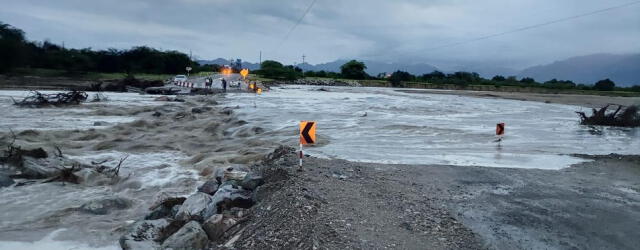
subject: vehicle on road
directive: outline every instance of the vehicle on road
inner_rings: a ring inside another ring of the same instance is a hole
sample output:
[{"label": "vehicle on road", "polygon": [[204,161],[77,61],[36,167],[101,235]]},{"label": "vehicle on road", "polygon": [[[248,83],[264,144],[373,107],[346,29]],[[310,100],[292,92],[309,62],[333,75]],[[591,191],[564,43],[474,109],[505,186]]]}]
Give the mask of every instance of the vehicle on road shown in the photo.
[{"label": "vehicle on road", "polygon": [[176,75],[173,80],[175,82],[183,82],[187,81],[187,76],[185,75]]},{"label": "vehicle on road", "polygon": [[231,88],[240,88],[241,82],[239,81],[230,81],[229,86]]}]

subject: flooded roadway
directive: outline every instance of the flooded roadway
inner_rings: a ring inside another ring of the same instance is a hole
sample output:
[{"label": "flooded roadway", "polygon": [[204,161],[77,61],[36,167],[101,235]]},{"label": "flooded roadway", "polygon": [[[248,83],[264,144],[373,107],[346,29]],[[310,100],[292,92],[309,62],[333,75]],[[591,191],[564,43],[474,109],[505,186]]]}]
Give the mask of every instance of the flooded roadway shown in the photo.
[{"label": "flooded roadway", "polygon": [[[313,86],[288,86],[275,88],[259,96],[247,93],[228,93],[224,105],[241,107],[238,111],[246,121],[276,132],[270,134],[274,140],[293,146],[297,145],[298,122],[302,120],[318,121],[319,144],[305,151],[315,156],[378,163],[461,165],[518,168],[559,169],[585,160],[570,155],[575,154],[640,154],[640,134],[638,129],[592,127],[580,125],[575,111],[586,111],[582,107],[557,104],[499,99],[489,99],[450,95],[401,93],[388,88],[321,87]],[[501,122],[506,123],[506,134],[501,143],[495,143],[495,125]]]}]

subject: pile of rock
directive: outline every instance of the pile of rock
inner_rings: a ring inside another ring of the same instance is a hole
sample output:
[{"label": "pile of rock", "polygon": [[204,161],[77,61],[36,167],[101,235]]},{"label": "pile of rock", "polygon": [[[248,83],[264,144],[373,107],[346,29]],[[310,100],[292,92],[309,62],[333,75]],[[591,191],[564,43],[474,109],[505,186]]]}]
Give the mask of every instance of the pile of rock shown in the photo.
[{"label": "pile of rock", "polygon": [[120,238],[120,246],[124,249],[154,249],[158,248],[169,249],[203,249],[221,242],[235,227],[240,222],[246,220],[246,214],[244,210],[250,208],[255,202],[255,192],[258,187],[264,184],[264,178],[245,169],[226,168],[215,171],[215,180],[209,180],[199,187],[197,192],[186,198],[182,197],[175,197],[164,199],[150,207],[151,212],[142,220],[132,224],[127,233]]}]

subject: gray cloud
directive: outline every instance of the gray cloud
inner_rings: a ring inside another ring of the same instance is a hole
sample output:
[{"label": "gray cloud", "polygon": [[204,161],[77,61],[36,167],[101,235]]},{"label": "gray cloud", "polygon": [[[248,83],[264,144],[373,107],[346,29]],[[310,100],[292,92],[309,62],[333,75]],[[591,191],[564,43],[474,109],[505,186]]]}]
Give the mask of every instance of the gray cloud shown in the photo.
[{"label": "gray cloud", "polygon": [[259,51],[263,51],[265,58],[280,60],[287,63],[300,62],[302,53],[307,54],[307,60],[313,63],[352,58],[386,61],[426,62],[445,67],[454,67],[458,65],[485,64],[520,68],[573,56],[595,53],[640,53],[640,4],[553,25],[447,48],[433,49],[440,46],[625,3],[630,0],[559,0],[487,0],[483,1],[463,0],[447,1],[389,0],[318,0],[315,6],[280,49],[276,51],[286,33],[299,18],[311,0],[252,1],[248,0],[117,0],[105,1],[65,0],[50,1],[40,0],[0,0],[3,7],[0,11],[0,20],[25,30],[30,39],[63,42],[69,47],[126,48],[136,45],[147,45],[163,49],[174,49],[192,53],[202,59],[221,57],[232,58],[239,57],[249,61],[257,61]]}]

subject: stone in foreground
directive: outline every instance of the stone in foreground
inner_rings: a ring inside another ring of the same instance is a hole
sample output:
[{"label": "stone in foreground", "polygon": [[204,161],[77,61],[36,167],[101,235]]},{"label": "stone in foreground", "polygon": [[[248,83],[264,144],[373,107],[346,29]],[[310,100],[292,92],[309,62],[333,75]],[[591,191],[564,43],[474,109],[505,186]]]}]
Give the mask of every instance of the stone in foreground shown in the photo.
[{"label": "stone in foreground", "polygon": [[122,249],[127,250],[157,249],[161,246],[155,241],[160,235],[162,230],[170,223],[165,219],[160,219],[158,220],[149,220],[139,221],[135,223],[127,233],[119,239],[119,243]]},{"label": "stone in foreground", "polygon": [[216,213],[215,208],[210,208],[211,206],[212,197],[206,193],[198,192],[188,197],[185,201],[180,207],[176,215],[176,219],[184,221],[193,220],[203,221],[207,218]]},{"label": "stone in foreground", "polygon": [[218,241],[222,239],[224,235],[224,229],[225,227],[223,221],[223,215],[219,214],[215,214],[205,221],[202,226],[204,230],[208,236],[210,241]]},{"label": "stone in foreground", "polygon": [[183,227],[171,236],[165,240],[162,245],[162,249],[184,250],[201,249],[205,249],[209,242],[207,235],[198,222],[192,221],[183,226]]}]

